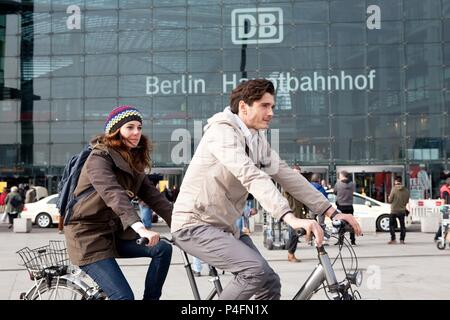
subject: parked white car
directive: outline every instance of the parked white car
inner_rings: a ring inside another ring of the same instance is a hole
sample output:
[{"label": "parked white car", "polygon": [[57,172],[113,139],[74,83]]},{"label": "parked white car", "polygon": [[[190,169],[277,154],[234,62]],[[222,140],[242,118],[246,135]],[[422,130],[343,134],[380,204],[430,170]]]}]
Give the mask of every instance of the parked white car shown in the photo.
[{"label": "parked white car", "polygon": [[[355,192],[353,197],[354,217],[372,217],[376,219],[376,230],[379,231],[389,232],[389,224],[390,204],[384,203],[376,200],[367,196]],[[336,197],[331,190],[327,190],[328,196],[329,201],[335,205]],[[412,222],[411,215],[409,215],[405,220],[406,227],[410,226]],[[397,226],[399,229],[399,223],[397,219]]]},{"label": "parked white car", "polygon": [[37,224],[39,227],[44,228],[50,227],[53,224],[58,224],[60,215],[59,211],[56,207],[56,203],[58,199],[58,194],[54,194],[44,198],[38,201],[33,203],[29,203],[25,204],[24,208],[21,214],[21,218],[30,218],[33,224]]}]

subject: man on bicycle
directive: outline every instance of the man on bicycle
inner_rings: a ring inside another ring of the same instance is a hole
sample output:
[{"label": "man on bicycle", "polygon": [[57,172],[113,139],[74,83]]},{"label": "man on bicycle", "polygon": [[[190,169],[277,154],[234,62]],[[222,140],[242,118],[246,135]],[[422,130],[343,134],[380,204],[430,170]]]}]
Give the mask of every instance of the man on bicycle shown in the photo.
[{"label": "man on bicycle", "polygon": [[248,235],[243,235],[237,230],[235,220],[241,216],[249,191],[266,210],[277,219],[283,220],[294,229],[305,228],[308,237],[314,234],[318,246],[323,244],[323,230],[316,221],[296,218],[292,213],[287,201],[273,184],[272,179],[279,183],[284,189],[315,212],[323,213],[331,218],[347,220],[358,235],[362,234],[360,228],[353,216],[338,213],[324,197],[301,175],[292,171],[269,146],[265,133],[273,116],[275,88],[270,81],[263,79],[245,81],[232,90],[229,107],[209,119],[205,131],[186,173],[173,211],[171,231],[175,244],[188,253],[217,268],[234,273],[236,277],[225,287],[220,297],[222,299],[250,299],[253,295],[257,299],[280,299],[280,279],[257,249]]}]

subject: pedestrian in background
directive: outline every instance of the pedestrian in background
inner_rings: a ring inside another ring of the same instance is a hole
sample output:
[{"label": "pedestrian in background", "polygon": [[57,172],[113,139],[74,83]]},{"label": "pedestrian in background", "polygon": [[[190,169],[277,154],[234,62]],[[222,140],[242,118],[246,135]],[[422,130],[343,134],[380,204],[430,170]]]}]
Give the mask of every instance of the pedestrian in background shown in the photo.
[{"label": "pedestrian in background", "polygon": [[[354,183],[350,179],[350,174],[344,170],[339,173],[339,178],[334,188],[334,193],[336,196],[336,203],[337,209],[343,213],[353,215],[354,211],[353,204],[353,194],[355,191],[355,187]],[[355,237],[355,233],[351,231],[350,236],[351,244],[356,246]],[[334,245],[342,245],[343,241],[344,235],[341,235],[338,240],[338,242]]]},{"label": "pedestrian in background", "polygon": [[391,239],[388,244],[397,244],[395,230],[397,223],[398,218],[400,225],[400,243],[405,244],[404,239],[405,241],[406,230],[405,223],[406,207],[409,201],[410,194],[408,189],[402,184],[402,177],[399,176],[394,179],[394,185],[388,198],[388,202],[391,203],[391,210],[389,223]]},{"label": "pedestrian in background", "polygon": [[8,215],[9,221],[9,227],[7,228],[11,229],[13,226],[14,219],[18,218],[23,208],[23,199],[19,193],[19,191],[18,187],[14,186],[13,186],[10,193],[6,196],[5,201],[6,206],[5,211]]}]

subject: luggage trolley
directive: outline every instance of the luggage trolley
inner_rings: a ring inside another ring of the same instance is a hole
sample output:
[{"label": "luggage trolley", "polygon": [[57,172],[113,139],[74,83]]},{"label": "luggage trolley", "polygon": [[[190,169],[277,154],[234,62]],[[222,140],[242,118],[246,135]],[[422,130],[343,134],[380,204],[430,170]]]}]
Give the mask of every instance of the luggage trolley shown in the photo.
[{"label": "luggage trolley", "polygon": [[436,243],[437,248],[440,250],[444,250],[446,247],[446,245],[450,243],[450,222],[449,213],[450,205],[444,205],[440,207],[441,219],[440,224],[441,235],[438,239]]},{"label": "luggage trolley", "polygon": [[265,247],[269,250],[284,250],[288,248],[289,236],[289,232],[287,224],[285,222],[281,222],[275,219],[270,215],[266,212],[264,212],[263,239],[263,243]]}]

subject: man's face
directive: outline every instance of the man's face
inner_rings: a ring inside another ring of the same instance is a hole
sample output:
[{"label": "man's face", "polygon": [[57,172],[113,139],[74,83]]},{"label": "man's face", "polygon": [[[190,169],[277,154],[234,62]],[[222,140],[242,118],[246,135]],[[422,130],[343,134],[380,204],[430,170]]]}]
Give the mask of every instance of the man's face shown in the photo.
[{"label": "man's face", "polygon": [[274,100],[274,96],[266,92],[261,99],[253,102],[252,106],[248,106],[242,99],[239,104],[239,116],[249,129],[268,129],[271,120],[273,116],[273,108],[275,107]]}]

